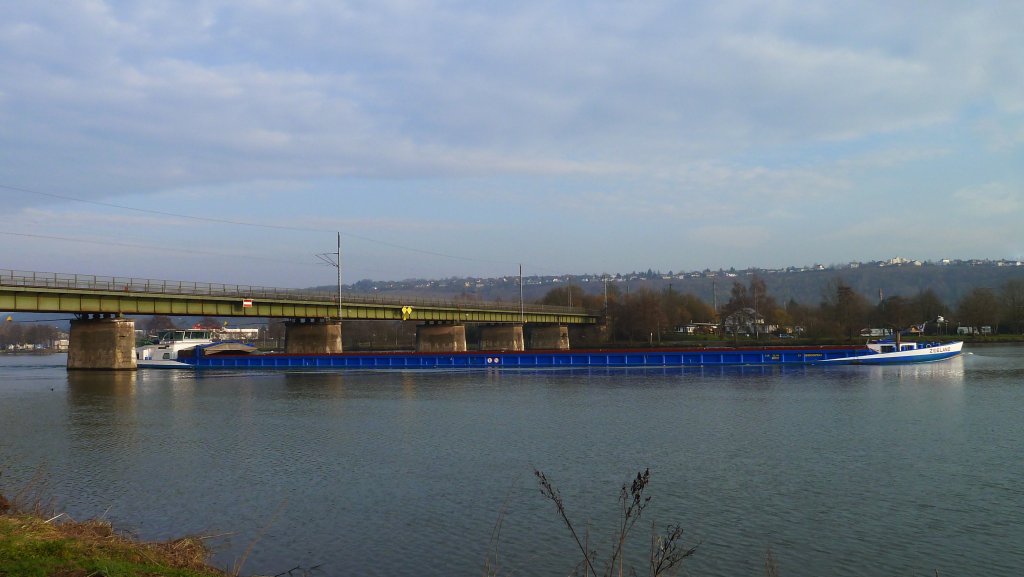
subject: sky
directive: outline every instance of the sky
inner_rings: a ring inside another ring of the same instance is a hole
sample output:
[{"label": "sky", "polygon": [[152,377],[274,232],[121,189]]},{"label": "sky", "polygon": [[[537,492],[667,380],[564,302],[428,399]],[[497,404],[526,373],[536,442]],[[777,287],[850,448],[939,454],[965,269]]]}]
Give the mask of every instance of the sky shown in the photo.
[{"label": "sky", "polygon": [[485,2],[405,0],[102,1],[0,2],[0,269],[291,287],[332,284],[337,272],[315,255],[335,251],[340,231],[344,281],[517,275],[550,274],[795,266],[904,258],[1024,258],[1024,34],[1024,3],[1016,1],[814,2],[788,0]]}]

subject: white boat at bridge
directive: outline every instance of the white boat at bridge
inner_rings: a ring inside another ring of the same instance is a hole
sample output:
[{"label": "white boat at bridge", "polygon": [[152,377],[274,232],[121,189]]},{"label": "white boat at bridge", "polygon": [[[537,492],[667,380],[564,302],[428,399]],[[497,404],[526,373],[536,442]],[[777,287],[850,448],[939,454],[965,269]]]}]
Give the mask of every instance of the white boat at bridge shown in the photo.
[{"label": "white boat at bridge", "polygon": [[158,343],[136,348],[136,363],[138,368],[188,368],[192,366],[180,360],[182,353],[192,353],[196,347],[203,348],[207,356],[229,353],[240,354],[248,354],[255,351],[255,347],[234,341],[223,341],[219,342],[215,339],[217,331],[201,329],[179,329],[165,331],[161,334]]}]

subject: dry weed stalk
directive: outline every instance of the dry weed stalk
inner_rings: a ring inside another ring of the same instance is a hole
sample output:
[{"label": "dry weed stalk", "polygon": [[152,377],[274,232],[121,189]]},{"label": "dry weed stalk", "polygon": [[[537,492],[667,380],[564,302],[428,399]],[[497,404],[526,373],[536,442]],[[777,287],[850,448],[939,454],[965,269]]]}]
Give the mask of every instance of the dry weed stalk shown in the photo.
[{"label": "dry weed stalk", "polygon": [[484,577],[496,577],[499,573],[499,549],[500,535],[504,520],[508,512],[509,501],[511,497],[511,493],[506,497],[499,514],[498,519],[493,528],[488,548],[488,555],[483,568]]},{"label": "dry weed stalk", "polygon": [[47,485],[47,475],[43,467],[39,467],[28,480],[18,489],[12,495],[9,499],[0,497],[0,513],[9,512],[34,515],[40,517],[52,517],[56,509],[56,501],[50,496],[51,492]]},{"label": "dry weed stalk", "polygon": [[[233,577],[239,577],[243,567],[248,557],[258,542],[261,541],[264,534],[273,524],[283,510],[287,503],[287,499],[282,499],[278,506],[268,521],[259,529],[255,538],[251,540],[240,558],[236,560],[229,574]],[[300,570],[302,567],[297,567],[285,573],[289,574],[293,571]]]},{"label": "dry weed stalk", "polygon": [[[644,494],[650,482],[650,473],[648,469],[638,473],[630,485],[623,484],[619,494],[620,513],[619,524],[608,559],[604,564],[603,577],[621,576],[625,575],[624,558],[629,535],[652,498]],[[656,577],[671,575],[684,559],[694,554],[699,544],[688,548],[682,546],[683,530],[679,525],[670,525],[662,535],[657,534],[652,523],[652,535],[649,562],[649,576]],[[535,469],[534,473],[538,480],[541,494],[554,503],[561,519],[568,529],[583,556],[581,566],[585,575],[599,577],[595,565],[597,552],[589,548],[589,534],[585,535],[588,544],[584,544],[568,516],[560,493],[543,472]],[[635,569],[631,569],[630,574],[636,574]]]}]

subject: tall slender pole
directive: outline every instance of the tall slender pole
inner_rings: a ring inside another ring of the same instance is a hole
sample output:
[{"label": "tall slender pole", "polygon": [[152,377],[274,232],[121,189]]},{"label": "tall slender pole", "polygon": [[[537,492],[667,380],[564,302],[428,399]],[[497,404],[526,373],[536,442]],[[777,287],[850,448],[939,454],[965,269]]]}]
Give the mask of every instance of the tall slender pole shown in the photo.
[{"label": "tall slender pole", "polygon": [[342,298],[342,274],[341,251],[341,235],[339,231],[337,234],[337,248],[336,253],[319,253],[315,255],[320,261],[336,268],[337,272],[337,319],[340,324],[343,315]]},{"label": "tall slender pole", "polygon": [[604,279],[604,309],[607,314],[608,308],[608,278],[605,274]]},{"label": "tall slender pole", "polygon": [[525,318],[524,306],[523,289],[523,283],[522,264],[519,264],[519,277],[520,299],[520,320],[521,324],[525,324],[524,318]]},{"label": "tall slender pole", "polygon": [[755,342],[759,337],[758,314],[756,285],[755,287],[752,283],[753,302],[754,318],[754,324]]},{"label": "tall slender pole", "polygon": [[341,236],[339,231],[337,234],[337,252],[336,256],[337,268],[338,298],[338,305],[337,309],[338,317],[338,321],[341,322],[342,318],[342,284],[341,261]]},{"label": "tall slender pole", "polygon": [[719,317],[718,303],[717,292],[717,282],[714,278],[712,284],[713,297],[714,319],[717,324],[718,322],[717,328],[721,329],[721,330],[724,335],[724,328],[721,321]]}]

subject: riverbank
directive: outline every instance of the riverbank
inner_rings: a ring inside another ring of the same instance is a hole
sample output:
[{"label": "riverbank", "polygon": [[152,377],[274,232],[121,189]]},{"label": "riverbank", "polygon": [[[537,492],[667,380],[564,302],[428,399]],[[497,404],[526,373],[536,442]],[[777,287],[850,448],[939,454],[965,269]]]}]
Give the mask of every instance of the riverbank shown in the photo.
[{"label": "riverbank", "polygon": [[7,577],[83,577],[99,575],[109,576],[188,577],[224,577],[230,574],[206,565],[209,551],[201,537],[187,537],[165,542],[142,542],[113,528],[109,522],[101,520],[75,521],[62,514],[51,516],[44,515],[39,511],[19,510],[0,494],[0,575]]},{"label": "riverbank", "polygon": [[[782,338],[770,335],[762,335],[758,338],[749,337],[727,338],[711,335],[693,335],[681,336],[671,335],[672,339],[665,335],[660,342],[656,341],[652,344],[648,342],[620,342],[604,346],[619,346],[625,348],[707,347],[766,346],[791,346],[862,345],[867,341],[880,337],[829,338],[791,337]],[[991,345],[1024,343],[1024,335],[1002,334],[998,335],[919,335],[901,338],[907,342],[913,341],[922,342],[943,342],[962,341],[967,345]]]}]

